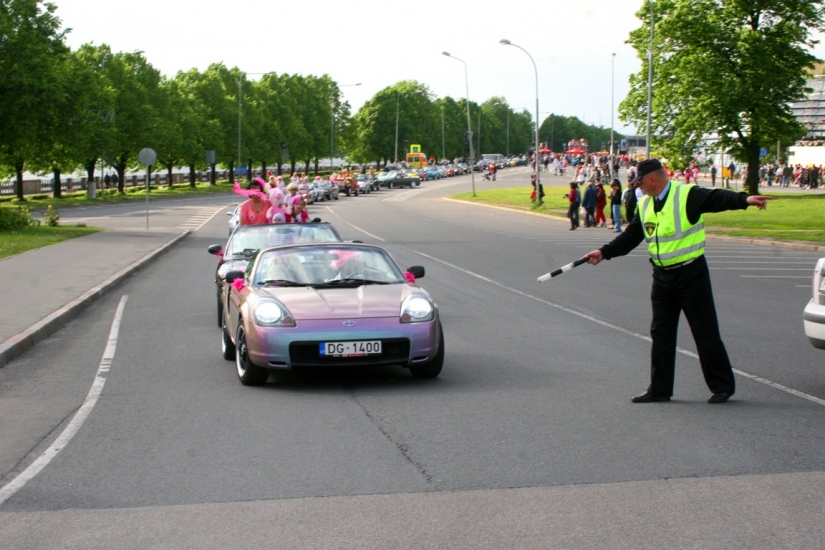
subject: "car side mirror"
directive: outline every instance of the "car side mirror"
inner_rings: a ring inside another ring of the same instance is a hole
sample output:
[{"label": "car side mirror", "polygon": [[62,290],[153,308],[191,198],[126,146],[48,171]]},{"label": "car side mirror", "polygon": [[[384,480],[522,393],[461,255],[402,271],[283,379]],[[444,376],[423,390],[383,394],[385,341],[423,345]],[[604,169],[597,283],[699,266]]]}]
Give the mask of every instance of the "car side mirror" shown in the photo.
[{"label": "car side mirror", "polygon": [[407,271],[408,271],[417,279],[423,278],[425,275],[425,268],[422,266],[412,266],[407,269]]},{"label": "car side mirror", "polygon": [[222,252],[223,248],[223,246],[219,244],[214,244],[209,246],[207,250],[210,254],[217,255]]},{"label": "car side mirror", "polygon": [[225,280],[226,282],[231,284],[234,280],[239,279],[243,279],[244,277],[244,272],[242,271],[230,271],[225,275]]}]

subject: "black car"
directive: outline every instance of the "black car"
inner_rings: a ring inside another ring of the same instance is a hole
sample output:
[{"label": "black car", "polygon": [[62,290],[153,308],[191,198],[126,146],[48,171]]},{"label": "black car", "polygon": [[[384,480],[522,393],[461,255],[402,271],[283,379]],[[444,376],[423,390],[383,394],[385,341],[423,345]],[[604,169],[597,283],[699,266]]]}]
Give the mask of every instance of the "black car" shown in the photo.
[{"label": "black car", "polygon": [[333,226],[325,222],[315,223],[251,225],[238,226],[230,236],[225,246],[215,244],[208,247],[208,253],[218,256],[219,261],[216,269],[215,280],[217,289],[218,325],[222,328],[223,316],[221,295],[227,273],[231,271],[244,271],[259,250],[281,245],[311,243],[342,242],[341,236]]}]

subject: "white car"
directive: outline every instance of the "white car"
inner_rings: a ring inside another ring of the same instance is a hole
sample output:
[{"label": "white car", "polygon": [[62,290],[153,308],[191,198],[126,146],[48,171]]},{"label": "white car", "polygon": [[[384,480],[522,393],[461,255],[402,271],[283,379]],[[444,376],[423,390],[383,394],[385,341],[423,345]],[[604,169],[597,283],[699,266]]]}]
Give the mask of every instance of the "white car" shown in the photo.
[{"label": "white car", "polygon": [[825,258],[820,258],[817,262],[813,277],[813,283],[812,288],[813,296],[803,311],[803,320],[805,333],[811,344],[818,349],[825,349]]}]

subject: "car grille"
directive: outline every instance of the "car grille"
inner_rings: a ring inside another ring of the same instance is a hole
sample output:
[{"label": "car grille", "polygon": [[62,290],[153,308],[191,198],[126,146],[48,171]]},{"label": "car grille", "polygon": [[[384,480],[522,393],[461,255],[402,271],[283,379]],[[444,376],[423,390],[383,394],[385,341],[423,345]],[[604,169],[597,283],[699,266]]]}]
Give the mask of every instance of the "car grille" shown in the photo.
[{"label": "car grille", "polygon": [[306,342],[294,342],[290,344],[289,349],[291,363],[295,366],[307,365],[305,366],[331,364],[384,364],[398,362],[406,363],[409,359],[410,343],[407,338],[381,339],[382,345],[382,354],[360,357],[328,357],[319,355],[319,341]]}]

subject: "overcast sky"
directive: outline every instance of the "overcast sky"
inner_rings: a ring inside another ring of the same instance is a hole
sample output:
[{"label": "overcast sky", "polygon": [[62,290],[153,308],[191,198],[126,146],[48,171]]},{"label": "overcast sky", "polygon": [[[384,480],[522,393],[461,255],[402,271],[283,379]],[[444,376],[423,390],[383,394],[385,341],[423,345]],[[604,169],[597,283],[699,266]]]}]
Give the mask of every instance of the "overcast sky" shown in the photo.
[{"label": "overcast sky", "polygon": [[[625,43],[629,32],[641,24],[635,15],[643,0],[592,0],[525,2],[482,0],[422,0],[409,2],[381,0],[310,0],[305,2],[277,0],[143,0],[136,2],[104,0],[53,0],[64,26],[72,29],[67,41],[73,49],[86,42],[109,44],[115,52],[143,50],[148,60],[166,76],[194,68],[202,70],[215,61],[252,73],[274,71],[281,73],[328,74],[341,84],[363,83],[360,87],[341,88],[354,112],[379,90],[400,80],[411,79],[427,84],[437,96],[465,97],[464,66],[440,54],[445,50],[468,63],[470,100],[481,102],[493,96],[503,96],[513,108],[535,110],[535,76],[529,57],[519,49],[498,44],[503,37],[528,50],[537,64],[540,119],[553,112],[609,127],[611,114],[611,53],[615,53],[615,107],[628,92],[628,76],[641,68],[635,51]],[[632,133],[615,116],[615,129]]]}]

